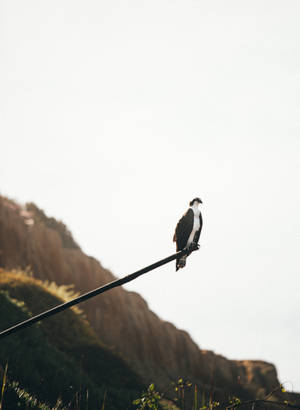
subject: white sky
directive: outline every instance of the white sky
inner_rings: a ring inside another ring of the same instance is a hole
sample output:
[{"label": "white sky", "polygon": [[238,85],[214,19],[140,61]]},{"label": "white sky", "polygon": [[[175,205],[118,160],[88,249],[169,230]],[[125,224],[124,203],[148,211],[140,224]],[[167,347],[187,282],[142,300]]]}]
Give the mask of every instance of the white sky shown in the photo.
[{"label": "white sky", "polygon": [[263,359],[276,364],[282,381],[292,381],[285,387],[300,390],[299,258],[300,230],[299,202],[300,98],[300,1],[252,0],[110,1],[2,0],[0,4],[0,159],[0,192],[21,202],[33,201],[50,215],[66,222],[85,252],[97,258],[116,275],[123,276],[173,253],[172,235],[176,224],[194,196],[202,197],[204,223],[200,252],[191,256],[185,269],[175,273],[174,263],[137,280],[126,288],[140,292],[154,311],[163,318],[188,331],[199,346],[236,359]]}]

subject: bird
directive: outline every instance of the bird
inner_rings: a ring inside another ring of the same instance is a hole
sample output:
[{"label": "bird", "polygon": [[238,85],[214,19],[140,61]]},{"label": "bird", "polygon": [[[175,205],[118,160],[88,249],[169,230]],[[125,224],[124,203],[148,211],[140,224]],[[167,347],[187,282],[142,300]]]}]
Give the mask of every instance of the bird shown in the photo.
[{"label": "bird", "polygon": [[189,254],[193,251],[200,248],[198,244],[203,224],[202,215],[199,208],[199,205],[202,204],[202,200],[198,196],[188,203],[190,206],[186,213],[180,219],[176,226],[175,231],[173,238],[173,242],[176,242],[176,251],[188,250],[188,253],[176,259],[176,271],[181,268],[185,267],[186,263],[186,259]]}]

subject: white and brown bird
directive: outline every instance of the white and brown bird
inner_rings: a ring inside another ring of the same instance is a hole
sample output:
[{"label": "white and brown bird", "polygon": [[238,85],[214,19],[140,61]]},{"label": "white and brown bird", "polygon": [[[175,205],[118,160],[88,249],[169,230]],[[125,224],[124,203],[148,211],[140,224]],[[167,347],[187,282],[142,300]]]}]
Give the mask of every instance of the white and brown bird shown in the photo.
[{"label": "white and brown bird", "polygon": [[[202,228],[203,222],[201,213],[199,207],[202,203],[201,199],[197,197],[190,202],[190,206],[186,213],[182,217],[177,224],[173,238],[173,242],[176,242],[176,252],[186,249],[191,251],[199,248],[198,244]],[[189,253],[184,255],[176,260],[176,271],[186,265],[186,259]]]}]

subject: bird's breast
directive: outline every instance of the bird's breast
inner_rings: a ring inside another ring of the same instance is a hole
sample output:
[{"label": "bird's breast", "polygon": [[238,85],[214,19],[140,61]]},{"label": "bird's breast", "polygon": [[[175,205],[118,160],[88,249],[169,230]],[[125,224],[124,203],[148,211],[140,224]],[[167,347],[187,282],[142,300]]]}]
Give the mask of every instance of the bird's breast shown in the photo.
[{"label": "bird's breast", "polygon": [[198,231],[200,228],[200,221],[199,216],[194,215],[193,231]]}]

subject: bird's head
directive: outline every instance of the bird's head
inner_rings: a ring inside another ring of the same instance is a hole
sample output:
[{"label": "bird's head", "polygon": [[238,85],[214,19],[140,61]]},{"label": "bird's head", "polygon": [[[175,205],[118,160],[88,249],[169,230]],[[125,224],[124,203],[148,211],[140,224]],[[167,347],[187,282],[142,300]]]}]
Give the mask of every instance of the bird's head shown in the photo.
[{"label": "bird's head", "polygon": [[196,205],[199,206],[197,205],[202,204],[202,200],[198,197],[194,198],[190,203],[190,206]]}]

